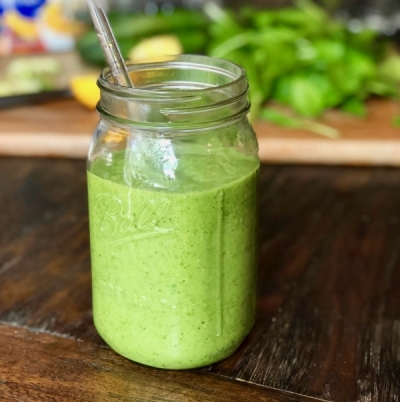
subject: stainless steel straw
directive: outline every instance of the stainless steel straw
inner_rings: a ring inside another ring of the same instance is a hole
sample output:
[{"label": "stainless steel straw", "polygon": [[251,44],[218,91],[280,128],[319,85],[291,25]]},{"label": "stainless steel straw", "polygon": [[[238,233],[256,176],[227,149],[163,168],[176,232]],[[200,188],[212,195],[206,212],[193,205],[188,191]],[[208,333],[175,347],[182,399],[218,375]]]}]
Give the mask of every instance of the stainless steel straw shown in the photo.
[{"label": "stainless steel straw", "polygon": [[134,86],[131,80],[119,48],[104,10],[96,4],[94,0],[86,0],[88,5],[95,29],[105,56],[106,60],[115,83],[122,86],[130,87],[134,87]]}]

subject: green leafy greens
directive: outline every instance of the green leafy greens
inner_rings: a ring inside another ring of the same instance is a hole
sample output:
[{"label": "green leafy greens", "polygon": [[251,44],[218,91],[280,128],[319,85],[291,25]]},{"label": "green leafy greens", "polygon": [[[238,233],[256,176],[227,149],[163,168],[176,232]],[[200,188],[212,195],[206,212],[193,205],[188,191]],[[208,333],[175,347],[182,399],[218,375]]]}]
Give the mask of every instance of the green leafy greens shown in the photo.
[{"label": "green leafy greens", "polygon": [[[205,11],[213,24],[210,28],[211,40],[207,49],[209,55],[228,59],[242,65],[247,70],[252,106],[252,119],[261,118],[280,125],[304,128],[304,119],[317,118],[327,110],[333,108],[339,108],[346,112],[362,117],[367,113],[365,102],[371,96],[397,97],[399,93],[398,86],[400,82],[400,57],[390,50],[390,45],[375,32],[365,29],[355,33],[351,32],[344,23],[335,20],[316,4],[308,0],[297,0],[294,7],[266,10],[258,10],[248,7],[235,14],[227,10],[222,10],[210,2],[206,6]],[[281,109],[265,112],[263,108],[266,103],[269,110],[274,103],[286,106],[292,113],[285,114]],[[325,135],[319,128],[309,125],[309,130]],[[328,129],[328,136],[336,136]]]},{"label": "green leafy greens", "polygon": [[[207,2],[203,11],[177,10],[170,15],[158,14],[154,16],[135,14],[110,14],[110,22],[123,54],[126,58],[130,50],[140,39],[163,33],[172,33],[180,37],[185,53],[202,53],[230,60],[244,67],[247,73],[250,90],[251,110],[251,120],[261,118],[286,127],[303,128],[333,138],[338,136],[332,128],[311,122],[322,115],[327,109],[337,108],[361,117],[367,116],[366,100],[372,96],[398,97],[400,78],[400,56],[394,51],[391,43],[369,29],[363,29],[358,32],[351,32],[344,23],[333,18],[323,9],[310,0],[295,0],[294,6],[284,8],[257,10],[248,6],[236,12],[222,8],[211,2]],[[92,29],[77,42],[78,50],[86,60],[102,64],[106,63],[95,33]]]}]

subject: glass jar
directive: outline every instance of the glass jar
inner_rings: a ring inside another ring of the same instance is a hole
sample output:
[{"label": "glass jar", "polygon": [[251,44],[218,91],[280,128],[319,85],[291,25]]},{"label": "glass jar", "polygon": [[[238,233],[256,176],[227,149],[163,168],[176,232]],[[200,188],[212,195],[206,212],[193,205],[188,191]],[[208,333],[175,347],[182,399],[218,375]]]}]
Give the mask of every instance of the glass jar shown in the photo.
[{"label": "glass jar", "polygon": [[88,157],[88,182],[94,323],[100,335],[118,353],[134,361],[159,368],[184,369],[207,365],[226,358],[236,350],[248,333],[254,321],[255,303],[256,221],[256,185],[259,166],[257,139],[247,119],[249,107],[247,96],[248,86],[244,70],[231,62],[202,56],[179,56],[164,62],[128,66],[135,88],[126,88],[113,84],[108,70],[104,70],[98,81],[102,96],[97,108],[101,118],[92,140]]}]

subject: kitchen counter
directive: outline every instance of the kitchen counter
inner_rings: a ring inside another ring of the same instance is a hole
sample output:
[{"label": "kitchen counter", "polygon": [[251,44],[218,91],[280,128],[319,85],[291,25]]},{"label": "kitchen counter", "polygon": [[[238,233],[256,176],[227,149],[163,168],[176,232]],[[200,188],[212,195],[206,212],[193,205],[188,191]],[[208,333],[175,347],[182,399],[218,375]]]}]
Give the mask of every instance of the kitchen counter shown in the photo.
[{"label": "kitchen counter", "polygon": [[97,334],[92,322],[90,270],[85,164],[82,160],[60,159],[0,158],[0,361],[0,400],[9,401],[247,401],[304,402],[316,399],[327,401],[400,401],[400,169],[374,168],[263,165],[259,177],[259,255],[257,320],[248,338],[233,356],[213,366],[191,371],[165,371],[146,367],[126,360],[109,349]]},{"label": "kitchen counter", "polygon": [[[262,121],[255,122],[254,127],[258,139],[260,160],[267,163],[325,164],[367,166],[393,166],[400,167],[400,128],[392,124],[393,119],[400,114],[400,102],[384,99],[371,99],[368,103],[369,116],[363,119],[333,110],[326,113],[320,122],[336,129],[341,136],[334,140],[306,131],[276,126]],[[85,159],[87,154],[90,140],[99,118],[97,111],[89,111],[72,99],[61,100],[0,110],[1,129],[0,134],[0,155],[13,156],[63,157]]]}]

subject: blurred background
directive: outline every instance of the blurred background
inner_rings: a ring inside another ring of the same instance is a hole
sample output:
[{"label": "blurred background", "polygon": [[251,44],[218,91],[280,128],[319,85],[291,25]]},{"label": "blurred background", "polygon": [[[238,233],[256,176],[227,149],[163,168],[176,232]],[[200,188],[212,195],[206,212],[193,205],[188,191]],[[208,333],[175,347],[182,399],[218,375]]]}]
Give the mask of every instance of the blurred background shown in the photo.
[{"label": "blurred background", "polygon": [[[333,107],[361,116],[367,112],[363,102],[371,96],[398,97],[397,85],[400,81],[400,59],[398,50],[400,26],[400,0],[394,0],[246,0],[96,0],[107,12],[124,58],[132,62],[139,62],[162,54],[197,53],[226,58],[244,66],[248,74],[253,117],[259,119],[262,106],[270,100],[290,107],[298,116],[315,118]],[[72,94],[86,107],[93,110],[99,96],[95,81],[100,71],[106,64],[84,0],[0,0],[0,96],[4,97],[23,94],[68,89],[67,96]],[[282,117],[263,113],[266,119],[282,123]]]},{"label": "blurred background", "polygon": [[[0,50],[3,55],[13,52],[46,50],[55,51],[69,50],[72,46],[72,37],[79,35],[84,28],[82,23],[88,23],[89,18],[85,0],[0,0],[0,27],[1,41]],[[351,26],[356,27],[358,23],[364,25],[388,35],[394,35],[400,28],[400,1],[396,0],[314,0],[332,15],[348,22]],[[107,11],[150,14],[163,13],[167,14],[178,8],[201,10],[209,0],[153,0],[149,1],[141,0],[96,0]],[[278,8],[292,5],[293,1],[285,0],[212,0],[212,2],[226,8],[235,9],[251,6],[261,9]]]},{"label": "blurred background", "polygon": [[[307,161],[337,163],[342,155],[345,163],[378,163],[400,165],[398,154],[384,142],[388,140],[400,147],[400,0],[229,0],[97,0],[107,13],[122,54],[127,62],[136,63],[182,53],[203,54],[227,59],[243,66],[247,73],[251,111],[249,116],[258,135],[261,158],[276,161],[280,151],[284,162]],[[21,142],[16,141],[17,135],[22,134],[26,144],[26,133],[31,133],[32,141],[25,154],[32,154],[33,144],[39,137],[37,133],[48,132],[55,140],[50,154],[72,156],[63,144],[70,143],[70,149],[77,149],[73,138],[84,138],[82,148],[73,155],[85,157],[90,136],[97,119],[95,108],[100,96],[96,81],[106,62],[84,0],[0,0],[0,101],[3,147],[0,152],[20,154]],[[347,147],[346,139],[365,141],[365,149],[355,142],[351,152],[338,151],[328,139]],[[320,155],[297,141],[302,139],[323,140],[317,147],[326,147]],[[50,113],[66,123],[48,128]],[[37,147],[37,154],[47,155],[42,142]],[[299,156],[299,149],[307,149],[307,155]],[[292,141],[292,151],[288,152],[288,140]],[[72,117],[79,120],[79,124],[72,125]],[[61,134],[66,135],[64,143],[59,140]],[[376,143],[383,147],[377,151]]]}]

